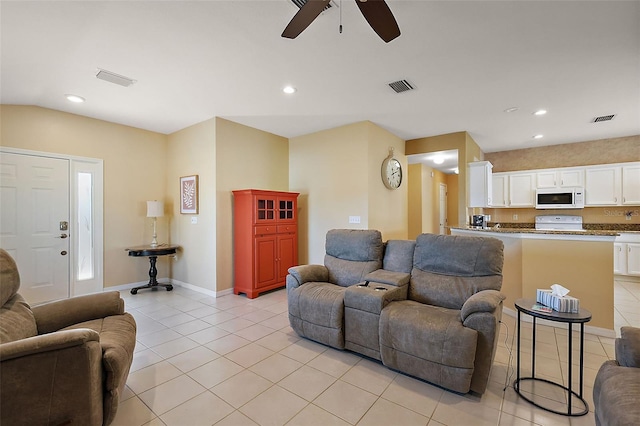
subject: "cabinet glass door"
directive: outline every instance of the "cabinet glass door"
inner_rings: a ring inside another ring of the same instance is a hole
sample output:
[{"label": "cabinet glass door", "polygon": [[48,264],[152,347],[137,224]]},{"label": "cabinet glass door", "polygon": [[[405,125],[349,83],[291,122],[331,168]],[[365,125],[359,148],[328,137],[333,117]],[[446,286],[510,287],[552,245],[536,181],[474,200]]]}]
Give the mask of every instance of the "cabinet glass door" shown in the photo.
[{"label": "cabinet glass door", "polygon": [[258,197],[256,200],[256,222],[260,222],[273,221],[276,219],[276,203],[275,199],[271,198],[264,198]]},{"label": "cabinet glass door", "polygon": [[278,217],[279,221],[293,221],[295,218],[295,201],[288,199],[278,199]]}]

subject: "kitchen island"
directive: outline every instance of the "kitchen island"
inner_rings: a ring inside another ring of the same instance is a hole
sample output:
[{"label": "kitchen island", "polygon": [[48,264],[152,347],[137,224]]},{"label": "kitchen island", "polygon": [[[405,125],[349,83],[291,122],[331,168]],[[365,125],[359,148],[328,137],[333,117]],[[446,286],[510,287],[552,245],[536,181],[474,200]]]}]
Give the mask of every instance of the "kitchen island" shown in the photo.
[{"label": "kitchen island", "polygon": [[580,299],[580,307],[590,310],[593,315],[589,328],[592,333],[611,337],[615,337],[614,324],[614,287],[613,264],[613,244],[618,232],[601,230],[571,231],[545,231],[528,228],[498,228],[478,229],[467,227],[455,227],[451,229],[451,235],[488,236],[500,239],[504,242],[503,292],[506,297],[504,306],[507,312],[515,314],[514,300],[521,298],[536,298],[536,289],[542,288],[547,289],[553,284],[557,283],[571,290],[570,295]]}]

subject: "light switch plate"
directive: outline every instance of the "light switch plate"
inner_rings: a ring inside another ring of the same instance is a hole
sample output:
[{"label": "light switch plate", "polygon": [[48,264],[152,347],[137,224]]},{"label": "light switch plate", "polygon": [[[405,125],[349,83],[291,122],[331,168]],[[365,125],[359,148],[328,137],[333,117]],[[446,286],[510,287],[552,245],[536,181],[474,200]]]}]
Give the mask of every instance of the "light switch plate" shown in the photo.
[{"label": "light switch plate", "polygon": [[198,220],[198,218],[196,217],[191,217],[191,224],[197,224]]},{"label": "light switch plate", "polygon": [[349,223],[352,224],[357,224],[361,223],[361,219],[360,216],[349,216]]}]

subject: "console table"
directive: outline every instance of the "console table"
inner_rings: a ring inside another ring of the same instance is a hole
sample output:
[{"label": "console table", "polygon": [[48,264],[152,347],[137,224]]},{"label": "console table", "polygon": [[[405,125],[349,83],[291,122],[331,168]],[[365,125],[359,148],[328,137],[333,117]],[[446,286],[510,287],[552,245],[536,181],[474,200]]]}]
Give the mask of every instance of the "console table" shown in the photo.
[{"label": "console table", "polygon": [[[582,394],[583,390],[583,369],[584,347],[584,324],[591,320],[592,314],[585,309],[579,309],[579,313],[545,312],[534,310],[535,300],[527,299],[517,299],[514,304],[517,310],[517,332],[518,336],[517,347],[517,377],[513,384],[515,392],[527,401],[539,408],[557,414],[568,416],[581,416],[588,413],[589,407]],[[568,387],[546,379],[535,377],[536,317],[550,321],[568,323]],[[538,404],[521,393],[520,387],[521,381],[533,381],[544,382],[560,388],[567,392],[567,411],[554,410]],[[531,377],[520,377],[521,331],[521,312],[532,316],[532,330]],[[579,393],[572,390],[572,348],[572,326],[575,322],[580,324],[579,377]],[[572,412],[572,402],[574,396],[585,406],[583,410],[576,412]]]},{"label": "console table", "polygon": [[172,255],[176,253],[179,246],[175,245],[165,245],[154,247],[146,245],[144,246],[138,246],[125,249],[127,250],[129,256],[139,257],[143,256],[148,257],[150,262],[149,277],[149,283],[143,286],[135,287],[130,290],[131,294],[135,295],[141,289],[152,289],[152,291],[156,291],[160,287],[164,287],[168,291],[174,290],[172,284],[166,284],[158,283],[156,278],[157,276],[156,262],[158,256],[168,255]]}]

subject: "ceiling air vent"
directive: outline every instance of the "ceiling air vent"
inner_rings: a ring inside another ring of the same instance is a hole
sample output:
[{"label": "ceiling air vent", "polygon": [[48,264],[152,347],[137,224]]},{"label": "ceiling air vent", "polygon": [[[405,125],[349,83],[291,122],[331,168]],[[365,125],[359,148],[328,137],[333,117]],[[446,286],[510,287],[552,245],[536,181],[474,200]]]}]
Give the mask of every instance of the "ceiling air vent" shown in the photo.
[{"label": "ceiling air vent", "polygon": [[99,70],[96,76],[99,79],[116,84],[127,87],[135,83],[137,81],[127,77],[102,69],[97,69]]},{"label": "ceiling air vent", "polygon": [[416,89],[406,80],[404,79],[402,80],[396,81],[388,84],[396,93],[400,93]]},{"label": "ceiling air vent", "polygon": [[[301,8],[306,4],[308,0],[291,0],[291,2],[299,8]],[[323,10],[323,12],[324,12],[335,6],[334,2],[332,1],[331,0]]]},{"label": "ceiling air vent", "polygon": [[615,114],[613,114],[611,115],[610,115],[601,116],[594,118],[592,122],[595,123],[599,122],[608,121],[612,120],[615,116]]}]

